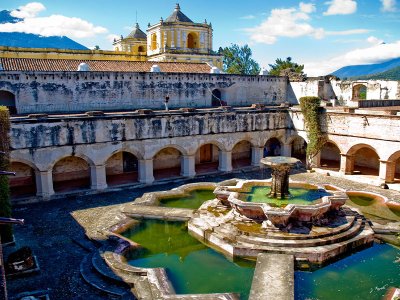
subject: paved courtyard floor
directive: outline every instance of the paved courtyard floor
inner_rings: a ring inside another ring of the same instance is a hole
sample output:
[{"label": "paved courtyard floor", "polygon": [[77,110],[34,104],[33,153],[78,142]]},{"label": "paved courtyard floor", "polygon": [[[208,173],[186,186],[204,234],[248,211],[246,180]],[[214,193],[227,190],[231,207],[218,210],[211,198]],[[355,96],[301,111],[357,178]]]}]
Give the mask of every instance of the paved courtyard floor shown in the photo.
[{"label": "paved courtyard floor", "polygon": [[[201,177],[189,180],[181,180],[144,187],[126,188],[111,192],[96,195],[70,196],[46,202],[35,203],[15,206],[13,210],[13,217],[25,219],[25,226],[15,225],[15,232],[16,246],[4,248],[5,255],[23,246],[31,247],[38,260],[41,270],[38,274],[34,274],[21,278],[8,279],[7,284],[10,300],[21,292],[40,290],[48,290],[51,299],[107,299],[84,282],[80,275],[79,268],[81,261],[88,252],[75,242],[84,239],[85,230],[92,230],[91,225],[93,221],[105,216],[111,210],[120,204],[130,202],[139,197],[145,192],[167,190],[186,183],[201,181],[217,182],[232,178],[261,178],[265,176],[269,177],[269,173],[251,172],[240,172]],[[363,183],[354,182],[346,179],[315,173],[300,172],[291,176],[292,180],[314,183],[330,183],[349,190],[358,190],[376,192],[384,195],[390,199],[400,202],[400,192],[393,190],[383,190],[377,187]]]}]

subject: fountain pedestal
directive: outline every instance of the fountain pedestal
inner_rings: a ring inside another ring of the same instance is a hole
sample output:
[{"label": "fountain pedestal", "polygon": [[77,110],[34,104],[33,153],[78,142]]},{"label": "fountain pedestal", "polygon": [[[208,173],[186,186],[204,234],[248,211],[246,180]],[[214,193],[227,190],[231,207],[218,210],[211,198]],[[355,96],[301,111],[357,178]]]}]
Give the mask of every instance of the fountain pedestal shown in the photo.
[{"label": "fountain pedestal", "polygon": [[290,195],[289,190],[289,174],[291,167],[299,161],[298,159],[290,157],[278,156],[274,157],[268,157],[261,159],[261,163],[268,166],[272,169],[272,178],[271,191],[269,195],[270,197],[284,199]]}]

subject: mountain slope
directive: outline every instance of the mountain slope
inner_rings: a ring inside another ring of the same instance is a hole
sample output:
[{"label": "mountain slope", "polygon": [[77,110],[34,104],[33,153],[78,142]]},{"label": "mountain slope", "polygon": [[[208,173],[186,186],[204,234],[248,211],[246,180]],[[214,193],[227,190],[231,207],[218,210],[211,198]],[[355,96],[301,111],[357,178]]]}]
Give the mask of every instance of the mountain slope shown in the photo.
[{"label": "mountain slope", "polygon": [[355,77],[379,73],[392,69],[398,66],[400,66],[400,58],[396,58],[379,64],[361,65],[348,66],[340,68],[340,69],[332,73],[332,74],[341,78],[350,77]]},{"label": "mountain slope", "polygon": [[[23,33],[17,32],[0,32],[0,46],[16,47],[37,48],[55,48],[60,49],[83,50],[88,50],[88,48],[80,44],[65,36],[53,36],[47,37],[34,34]],[[22,21],[22,19],[16,18],[11,16],[10,11],[4,10],[0,12],[0,24],[11,23],[16,23]]]},{"label": "mountain slope", "polygon": [[383,72],[369,75],[354,77],[350,78],[353,79],[361,79],[366,80],[373,79],[378,80],[376,79],[387,80],[400,80],[400,66],[398,66],[396,67],[391,69]]}]

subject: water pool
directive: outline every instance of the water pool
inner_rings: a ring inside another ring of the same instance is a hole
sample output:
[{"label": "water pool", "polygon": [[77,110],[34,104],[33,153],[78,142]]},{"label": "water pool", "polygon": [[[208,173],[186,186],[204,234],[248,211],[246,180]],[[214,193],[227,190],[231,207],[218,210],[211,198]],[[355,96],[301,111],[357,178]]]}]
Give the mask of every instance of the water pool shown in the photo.
[{"label": "water pool", "polygon": [[213,190],[199,189],[198,190],[194,190],[190,192],[188,196],[181,197],[163,198],[162,198],[158,201],[160,202],[160,206],[176,208],[185,208],[196,209],[200,207],[205,201],[216,198],[215,197],[213,193]]}]

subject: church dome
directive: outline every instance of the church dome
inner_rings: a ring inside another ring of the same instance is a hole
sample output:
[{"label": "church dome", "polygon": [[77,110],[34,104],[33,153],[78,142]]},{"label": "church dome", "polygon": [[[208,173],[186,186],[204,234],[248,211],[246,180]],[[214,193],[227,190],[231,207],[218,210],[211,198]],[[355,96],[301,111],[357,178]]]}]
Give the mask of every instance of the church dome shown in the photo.
[{"label": "church dome", "polygon": [[176,4],[176,6],[173,12],[164,22],[182,22],[193,23],[193,21],[180,11],[180,5],[178,4]]},{"label": "church dome", "polygon": [[135,27],[131,33],[127,36],[127,38],[140,39],[147,39],[147,35],[139,28],[139,24],[137,22],[135,26]]}]

